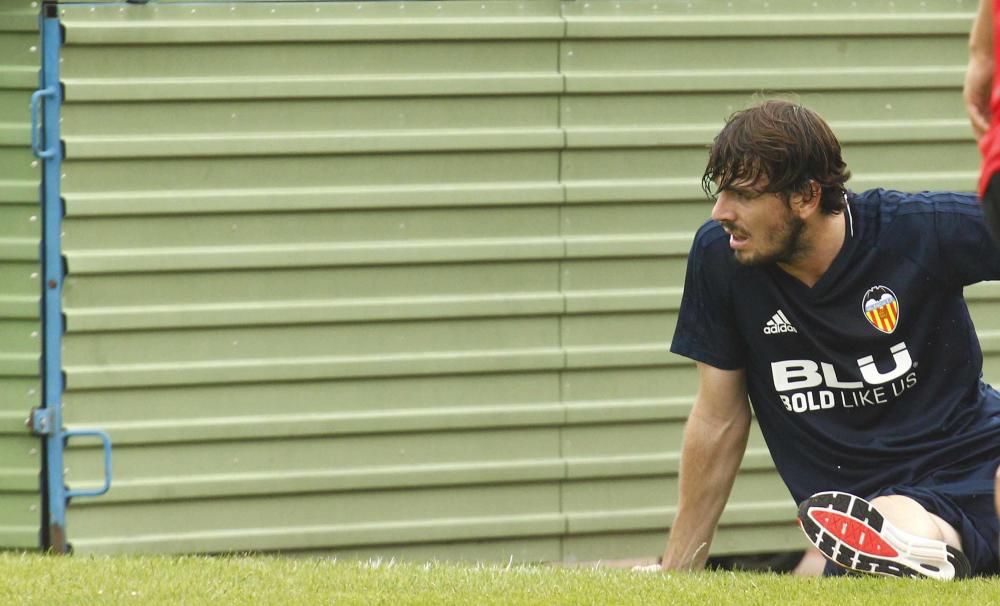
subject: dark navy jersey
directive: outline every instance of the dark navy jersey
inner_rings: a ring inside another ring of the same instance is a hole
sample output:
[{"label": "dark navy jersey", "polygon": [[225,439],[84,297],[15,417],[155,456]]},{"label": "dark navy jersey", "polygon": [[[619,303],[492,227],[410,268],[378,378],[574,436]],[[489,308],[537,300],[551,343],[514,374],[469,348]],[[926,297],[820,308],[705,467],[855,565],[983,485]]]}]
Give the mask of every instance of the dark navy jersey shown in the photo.
[{"label": "dark navy jersey", "polygon": [[708,222],[698,231],[690,253],[682,303],[671,351],[721,369],[746,369],[749,398],[779,473],[798,502],[819,491],[840,490],[864,496],[888,486],[909,484],[940,470],[956,471],[992,460],[1000,462],[1000,394],[982,382],[982,351],[963,296],[963,286],[1000,277],[1000,252],[985,229],[979,204],[973,195],[946,193],[906,194],[892,191],[876,190],[849,196],[845,243],[829,269],[814,286],[808,287],[775,265],[748,267],[735,262],[728,236],[716,222]]}]

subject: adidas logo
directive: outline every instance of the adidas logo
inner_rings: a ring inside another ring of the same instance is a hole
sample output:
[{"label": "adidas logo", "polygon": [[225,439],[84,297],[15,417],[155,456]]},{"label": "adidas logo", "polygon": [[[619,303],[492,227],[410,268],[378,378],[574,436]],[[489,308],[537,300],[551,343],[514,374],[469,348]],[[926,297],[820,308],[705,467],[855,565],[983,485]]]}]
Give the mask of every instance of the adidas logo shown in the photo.
[{"label": "adidas logo", "polygon": [[771,319],[767,321],[763,329],[763,334],[797,333],[797,329],[792,325],[785,315],[782,310],[778,309]]}]

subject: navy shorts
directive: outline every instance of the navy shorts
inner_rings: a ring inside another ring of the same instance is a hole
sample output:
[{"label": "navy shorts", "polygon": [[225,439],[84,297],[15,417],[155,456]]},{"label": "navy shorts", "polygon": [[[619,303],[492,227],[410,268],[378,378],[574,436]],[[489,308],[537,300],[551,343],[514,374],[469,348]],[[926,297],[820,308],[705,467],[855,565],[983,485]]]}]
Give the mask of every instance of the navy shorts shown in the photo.
[{"label": "navy shorts", "polygon": [[[909,497],[920,504],[928,511],[937,515],[957,530],[962,540],[962,549],[969,561],[974,576],[1000,575],[1000,561],[998,557],[998,541],[1000,537],[1000,528],[995,502],[995,477],[999,461],[989,461],[974,467],[939,471],[911,485],[892,486],[865,497],[868,501],[878,496],[899,495]],[[842,575],[846,570],[828,561],[824,575]]]}]

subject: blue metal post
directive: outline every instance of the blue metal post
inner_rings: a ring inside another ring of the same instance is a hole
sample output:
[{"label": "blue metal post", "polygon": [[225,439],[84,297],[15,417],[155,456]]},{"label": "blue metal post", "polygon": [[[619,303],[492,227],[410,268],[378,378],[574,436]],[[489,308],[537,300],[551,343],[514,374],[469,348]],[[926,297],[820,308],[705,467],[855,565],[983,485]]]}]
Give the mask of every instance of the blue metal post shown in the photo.
[{"label": "blue metal post", "polygon": [[[61,189],[63,150],[60,128],[62,93],[59,74],[62,31],[54,5],[45,5],[41,19],[42,49],[41,87],[31,97],[31,141],[34,155],[43,161],[42,178],[42,238],[41,257],[43,269],[42,297],[43,365],[43,406],[33,411],[31,420],[34,433],[45,438],[46,456],[47,537],[42,541],[52,550],[61,554],[69,549],[66,532],[66,508],[70,498],[98,496],[107,493],[111,484],[111,440],[106,432],[95,429],[64,430],[62,413],[62,395],[65,387],[62,366],[62,347],[64,328],[62,308],[62,292],[65,269],[61,243],[64,211]],[[96,437],[102,442],[104,454],[104,481],[101,487],[88,489],[67,489],[64,478],[64,451],[69,437]]]},{"label": "blue metal post", "polygon": [[59,120],[62,94],[59,76],[59,64],[62,35],[58,18],[42,14],[42,55],[41,86],[45,99],[42,109],[42,136],[43,148],[38,155],[43,158],[42,247],[43,282],[42,286],[43,364],[43,403],[47,429],[45,433],[48,499],[48,544],[52,550],[63,553],[66,549],[66,503],[64,479],[62,420],[62,394],[64,389],[62,367],[62,336],[64,328],[61,301],[63,278],[63,266],[61,240],[63,209],[61,194],[62,148]]}]

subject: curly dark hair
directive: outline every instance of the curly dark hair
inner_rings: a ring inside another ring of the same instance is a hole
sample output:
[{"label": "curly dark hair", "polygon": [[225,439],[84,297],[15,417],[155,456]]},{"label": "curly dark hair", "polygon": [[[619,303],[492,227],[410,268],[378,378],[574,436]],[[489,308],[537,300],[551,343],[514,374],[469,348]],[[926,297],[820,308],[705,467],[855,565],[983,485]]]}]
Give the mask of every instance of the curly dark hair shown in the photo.
[{"label": "curly dark hair", "polygon": [[762,176],[768,180],[764,192],[777,193],[787,200],[793,192],[810,196],[811,182],[817,183],[821,190],[820,208],[824,214],[836,214],[844,210],[846,189],[843,184],[850,178],[850,172],[842,158],[840,143],[824,120],[812,110],[790,101],[773,99],[734,113],[714,140],[705,172],[702,177],[702,188],[710,198],[735,183],[756,183]]}]

